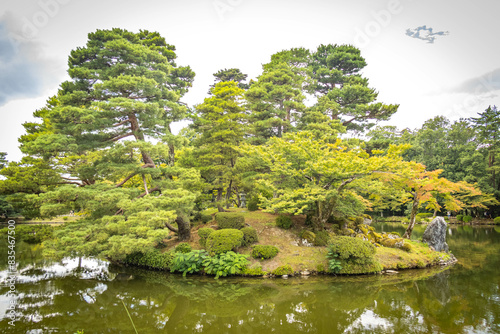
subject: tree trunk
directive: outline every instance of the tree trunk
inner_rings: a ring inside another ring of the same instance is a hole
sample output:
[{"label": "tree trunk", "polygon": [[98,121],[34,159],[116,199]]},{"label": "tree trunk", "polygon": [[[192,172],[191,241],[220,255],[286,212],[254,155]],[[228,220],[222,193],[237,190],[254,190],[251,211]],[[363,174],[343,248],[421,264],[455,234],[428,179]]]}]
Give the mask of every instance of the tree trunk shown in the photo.
[{"label": "tree trunk", "polygon": [[414,194],[413,200],[413,204],[410,218],[410,222],[408,227],[403,237],[404,238],[410,239],[415,223],[415,221],[416,215],[418,210],[419,202],[416,191]]},{"label": "tree trunk", "polygon": [[217,199],[216,197],[218,212],[226,212],[222,206],[221,203],[222,199],[222,195],[223,189],[224,188],[221,187],[217,188]]},{"label": "tree trunk", "polygon": [[178,227],[178,239],[182,241],[187,240],[189,240],[191,236],[190,229],[190,225],[189,221],[184,219],[180,216],[179,215],[175,221],[177,223]]},{"label": "tree trunk", "polygon": [[232,180],[230,180],[229,185],[226,192],[226,209],[229,209],[230,205],[230,200],[232,192]]}]

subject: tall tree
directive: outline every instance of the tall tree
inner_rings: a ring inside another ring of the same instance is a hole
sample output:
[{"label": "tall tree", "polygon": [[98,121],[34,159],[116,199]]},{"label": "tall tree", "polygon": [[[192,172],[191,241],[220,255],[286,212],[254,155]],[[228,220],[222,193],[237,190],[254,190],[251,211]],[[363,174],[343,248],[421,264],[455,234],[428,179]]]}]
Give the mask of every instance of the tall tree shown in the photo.
[{"label": "tall tree", "polygon": [[230,205],[232,195],[236,188],[235,176],[235,168],[237,160],[240,155],[236,148],[243,142],[245,136],[247,116],[243,104],[243,98],[244,90],[238,87],[237,83],[233,81],[227,82],[223,81],[216,84],[211,90],[212,96],[205,99],[203,103],[196,106],[196,114],[193,120],[193,127],[199,134],[198,138],[193,142],[195,148],[193,152],[197,166],[200,170],[205,180],[214,185],[217,195],[217,205],[219,211],[223,211],[222,202],[224,190],[226,194],[226,208]]},{"label": "tall tree", "polygon": [[292,131],[296,119],[305,108],[305,106],[303,102],[305,98],[301,90],[302,77],[294,72],[287,63],[281,63],[264,70],[263,74],[259,76],[257,82],[251,85],[250,89],[244,94],[248,102],[247,106],[251,111],[252,132],[253,136],[252,141],[256,144],[262,144],[270,138],[274,136],[280,137],[285,133]]},{"label": "tall tree", "polygon": [[373,121],[388,120],[397,110],[399,105],[387,105],[376,101],[378,94],[373,88],[368,87],[368,79],[362,77],[360,73],[367,63],[356,47],[349,45],[320,45],[315,52],[311,54],[308,74],[313,80],[308,89],[319,98],[315,108],[333,119],[338,119],[349,130],[361,131],[374,125]]},{"label": "tall tree", "polygon": [[229,69],[219,70],[219,71],[213,74],[215,78],[215,84],[211,86],[213,88],[216,84],[220,82],[224,82],[233,81],[237,83],[239,88],[245,89],[249,89],[249,85],[245,82],[247,79],[247,74],[242,73],[239,69],[235,68],[231,68]]}]

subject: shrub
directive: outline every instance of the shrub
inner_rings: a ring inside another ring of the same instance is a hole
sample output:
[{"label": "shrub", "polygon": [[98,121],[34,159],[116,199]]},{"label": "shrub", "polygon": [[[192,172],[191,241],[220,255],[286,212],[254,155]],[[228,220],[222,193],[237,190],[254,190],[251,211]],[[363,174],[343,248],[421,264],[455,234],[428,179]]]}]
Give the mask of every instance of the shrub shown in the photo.
[{"label": "shrub", "polygon": [[175,253],[175,257],[173,259],[171,267],[171,272],[182,272],[184,277],[188,273],[194,273],[202,271],[204,260],[209,256],[205,250],[195,250],[188,253]]},{"label": "shrub", "polygon": [[193,220],[201,222],[204,224],[205,224],[211,221],[212,220],[212,216],[209,214],[203,212],[200,212],[196,213],[193,219]]},{"label": "shrub", "polygon": [[276,226],[285,229],[289,229],[293,226],[293,222],[291,218],[288,216],[284,215],[280,215],[275,219]]},{"label": "shrub", "polygon": [[362,240],[361,238],[357,238],[341,236],[332,237],[332,242],[329,246],[329,259],[337,259],[340,261],[342,269],[338,270],[339,273],[354,274],[380,272],[383,268],[374,258],[375,250],[375,246],[368,241]]},{"label": "shrub", "polygon": [[257,211],[259,208],[260,200],[258,196],[251,196],[248,201],[247,203],[247,207],[249,211]]},{"label": "shrub", "polygon": [[253,246],[252,252],[251,254],[253,258],[260,259],[269,259],[274,257],[278,254],[279,250],[277,247],[270,245],[255,245],[257,246]]},{"label": "shrub", "polygon": [[496,224],[500,224],[500,216],[495,218],[494,219],[494,223]]},{"label": "shrub", "polygon": [[241,245],[243,238],[243,234],[240,230],[234,229],[224,229],[215,231],[208,236],[206,243],[206,247],[208,252],[212,255],[218,254],[233,250]]},{"label": "shrub", "polygon": [[192,251],[192,247],[187,243],[185,242],[183,242],[179,244],[175,247],[175,252],[178,253],[188,253]]},{"label": "shrub", "polygon": [[464,215],[457,215],[456,217],[457,221],[463,221],[463,219]]},{"label": "shrub", "polygon": [[363,239],[343,236],[337,236],[332,238],[332,242],[329,247],[332,252],[338,254],[339,259],[342,261],[350,261],[354,260],[361,263],[369,262],[373,257],[375,253],[375,248],[370,242],[362,240]]},{"label": "shrub", "polygon": [[245,220],[243,215],[239,213],[233,212],[218,212],[215,216],[215,220],[216,220],[219,228],[222,229],[237,229],[239,230],[245,227]]},{"label": "shrub", "polygon": [[466,216],[463,216],[463,222],[468,223],[473,220],[473,217],[468,215],[464,215]]},{"label": "shrub", "polygon": [[243,232],[243,237],[242,246],[247,246],[251,244],[259,242],[258,241],[258,237],[257,232],[254,228],[250,227],[245,227],[240,230]]},{"label": "shrub", "polygon": [[199,241],[200,245],[204,248],[206,247],[206,241],[209,235],[215,231],[211,228],[200,228],[197,233],[200,238]]},{"label": "shrub", "polygon": [[319,231],[318,233],[317,231],[314,241],[314,246],[327,246],[328,243],[330,239],[330,236],[328,232],[324,231]]},{"label": "shrub", "polygon": [[163,253],[155,249],[142,253],[138,252],[127,255],[124,261],[127,264],[139,266],[144,267],[151,269],[155,269],[168,270],[172,263],[175,253],[173,250]]},{"label": "shrub", "polygon": [[293,270],[290,265],[282,265],[284,266],[280,266],[273,271],[272,273],[277,276],[289,275],[293,275]]},{"label": "shrub", "polygon": [[421,221],[425,218],[428,218],[433,216],[433,213],[429,213],[425,212],[427,213],[418,213],[415,218],[415,221],[418,223],[423,222]]},{"label": "shrub", "polygon": [[226,276],[229,274],[234,275],[242,272],[246,267],[248,263],[247,259],[248,255],[239,254],[229,251],[229,252],[218,254],[212,257],[208,257],[204,259],[203,263],[204,269],[207,274],[212,274],[216,275],[214,279],[218,279],[221,276]]},{"label": "shrub", "polygon": [[262,266],[258,265],[258,266],[251,267],[247,267],[243,270],[242,274],[244,275],[253,276],[263,276],[267,274],[267,272],[262,270]]}]

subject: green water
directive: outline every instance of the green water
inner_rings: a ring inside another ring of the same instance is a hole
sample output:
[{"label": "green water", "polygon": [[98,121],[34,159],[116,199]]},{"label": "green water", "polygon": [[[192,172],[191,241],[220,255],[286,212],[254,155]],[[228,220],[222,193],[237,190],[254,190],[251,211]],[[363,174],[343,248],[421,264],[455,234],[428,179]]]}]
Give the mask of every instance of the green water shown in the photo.
[{"label": "green water", "polygon": [[[250,279],[234,278],[214,280],[210,277],[191,276],[187,278],[163,273],[113,266],[106,263],[87,259],[66,259],[60,264],[41,259],[39,246],[18,245],[19,273],[16,286],[17,320],[13,328],[5,314],[10,301],[6,294],[9,288],[5,286],[7,249],[5,245],[0,245],[0,279],[3,283],[0,292],[0,330],[4,333],[72,333],[83,329],[85,333],[135,333],[122,300],[127,308],[139,333],[392,333],[500,333],[500,228],[450,227],[448,244],[461,263],[447,269],[441,268],[405,271],[398,274],[343,277],[322,276],[284,279]],[[381,231],[402,231],[404,226],[384,224],[376,227]],[[416,227],[415,236],[423,234],[423,228]]]}]

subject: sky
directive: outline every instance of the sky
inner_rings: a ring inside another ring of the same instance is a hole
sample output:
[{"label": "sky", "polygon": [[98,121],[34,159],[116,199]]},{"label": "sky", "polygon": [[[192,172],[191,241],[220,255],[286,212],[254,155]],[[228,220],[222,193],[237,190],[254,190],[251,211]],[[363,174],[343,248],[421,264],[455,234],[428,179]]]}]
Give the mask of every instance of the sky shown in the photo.
[{"label": "sky", "polygon": [[[35,120],[32,115],[35,110],[42,108],[49,97],[55,95],[61,82],[68,80],[67,59],[72,49],[85,46],[88,33],[101,29],[121,28],[136,32],[141,29],[159,32],[168,43],[176,46],[177,65],[190,66],[196,74],[193,86],[181,100],[191,106],[202,103],[213,80],[213,73],[225,68],[237,68],[255,80],[262,72],[262,64],[269,62],[272,54],[285,49],[303,47],[314,51],[319,44],[351,44],[359,48],[368,65],[362,73],[379,93],[378,101],[388,104],[400,104],[399,110],[390,120],[381,124],[413,129],[418,128],[427,120],[441,114],[451,120],[476,116],[490,105],[500,105],[500,52],[498,14],[500,10],[500,1],[471,0],[343,0],[141,0],[3,0],[0,4],[0,152],[8,152],[8,161],[19,161],[22,156],[17,138],[25,132],[22,123]],[[184,124],[178,124],[174,129],[180,129]]]}]

